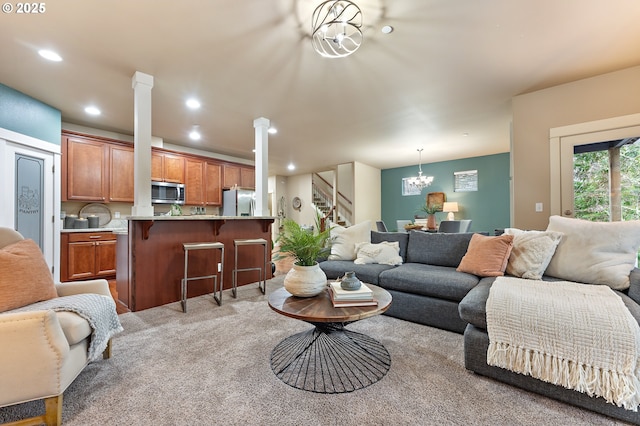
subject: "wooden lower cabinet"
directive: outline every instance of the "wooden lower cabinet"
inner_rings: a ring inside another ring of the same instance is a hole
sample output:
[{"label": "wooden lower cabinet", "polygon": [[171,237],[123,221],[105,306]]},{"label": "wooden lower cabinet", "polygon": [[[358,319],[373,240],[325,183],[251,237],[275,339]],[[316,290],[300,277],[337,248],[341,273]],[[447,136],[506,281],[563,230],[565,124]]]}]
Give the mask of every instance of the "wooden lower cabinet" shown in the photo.
[{"label": "wooden lower cabinet", "polygon": [[61,281],[87,280],[88,279],[103,278],[108,279],[115,278],[116,274],[116,236],[111,232],[80,232],[76,233],[65,233],[61,234]]}]

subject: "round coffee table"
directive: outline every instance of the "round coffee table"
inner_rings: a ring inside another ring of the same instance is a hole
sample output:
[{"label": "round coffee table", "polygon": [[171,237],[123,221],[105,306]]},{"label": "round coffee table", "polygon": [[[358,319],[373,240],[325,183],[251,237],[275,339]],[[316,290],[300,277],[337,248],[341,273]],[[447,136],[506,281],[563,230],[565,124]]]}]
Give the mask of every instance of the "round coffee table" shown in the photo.
[{"label": "round coffee table", "polygon": [[374,297],[378,302],[378,306],[334,308],[327,289],[317,296],[308,298],[295,297],[283,288],[274,291],[269,297],[269,306],[279,314],[304,321],[314,325],[312,329],[287,337],[274,348],[271,354],[271,368],[278,378],[290,386],[304,390],[321,393],[343,393],[361,389],[378,381],[387,373],[391,364],[390,354],[382,344],[369,336],[345,329],[347,324],[383,313],[389,308],[393,297],[385,290],[372,284],[366,284],[373,292]]}]

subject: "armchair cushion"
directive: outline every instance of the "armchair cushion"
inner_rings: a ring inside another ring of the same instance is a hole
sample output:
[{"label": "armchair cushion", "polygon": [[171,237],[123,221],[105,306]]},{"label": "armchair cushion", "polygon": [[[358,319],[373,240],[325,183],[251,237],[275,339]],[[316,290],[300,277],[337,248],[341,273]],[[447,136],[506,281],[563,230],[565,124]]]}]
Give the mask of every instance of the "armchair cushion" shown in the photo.
[{"label": "armchair cushion", "polygon": [[25,239],[14,243],[0,249],[0,312],[22,307],[36,302],[48,300],[57,297],[52,275],[37,244],[33,240]]}]

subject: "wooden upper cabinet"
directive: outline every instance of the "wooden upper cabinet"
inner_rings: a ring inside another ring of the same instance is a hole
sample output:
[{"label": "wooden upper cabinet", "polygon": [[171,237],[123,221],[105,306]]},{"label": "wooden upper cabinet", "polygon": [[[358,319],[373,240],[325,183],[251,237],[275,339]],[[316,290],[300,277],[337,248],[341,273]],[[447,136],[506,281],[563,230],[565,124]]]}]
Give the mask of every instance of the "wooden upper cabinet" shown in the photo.
[{"label": "wooden upper cabinet", "polygon": [[240,167],[240,186],[244,188],[255,188],[255,169],[244,167]]},{"label": "wooden upper cabinet", "polygon": [[255,188],[255,168],[229,164],[225,164],[223,172],[223,188],[230,188],[236,186],[243,188]]},{"label": "wooden upper cabinet", "polygon": [[184,157],[178,155],[170,154],[164,154],[164,181],[168,182],[183,183],[185,182],[185,162]]},{"label": "wooden upper cabinet", "polygon": [[162,152],[152,152],[151,171],[151,180],[155,181],[159,181],[179,183],[185,183],[185,158],[181,155]]},{"label": "wooden upper cabinet", "polygon": [[163,181],[164,177],[164,154],[156,152],[152,152],[151,165],[151,181]]},{"label": "wooden upper cabinet", "polygon": [[222,168],[220,164],[215,164],[208,162],[204,162],[205,172],[205,205],[218,206],[222,205]]},{"label": "wooden upper cabinet", "polygon": [[70,137],[63,138],[65,159],[66,171],[63,175],[63,200],[92,201],[106,201],[109,189],[108,172],[108,161],[109,152],[107,144],[101,141]]},{"label": "wooden upper cabinet", "polygon": [[187,158],[185,161],[185,205],[205,205],[204,165],[204,161]]},{"label": "wooden upper cabinet", "polygon": [[110,145],[110,170],[109,201],[116,202],[134,202],[134,147]]},{"label": "wooden upper cabinet", "polygon": [[223,188],[230,188],[240,184],[240,167],[236,165],[225,164],[223,170]]}]

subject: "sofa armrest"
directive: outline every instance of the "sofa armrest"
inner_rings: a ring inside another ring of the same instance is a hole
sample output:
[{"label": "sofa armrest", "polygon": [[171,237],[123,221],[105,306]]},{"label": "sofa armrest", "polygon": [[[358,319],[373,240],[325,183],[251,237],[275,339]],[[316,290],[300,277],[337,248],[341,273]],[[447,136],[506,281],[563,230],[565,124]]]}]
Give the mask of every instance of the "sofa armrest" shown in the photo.
[{"label": "sofa armrest", "polygon": [[60,376],[60,367],[70,355],[70,348],[54,311],[49,310],[22,312],[5,312],[0,315],[0,383],[0,406],[20,401],[41,397],[45,395],[57,395],[63,391]]},{"label": "sofa armrest", "polygon": [[627,292],[627,294],[631,299],[640,304],[640,268],[634,268],[630,274],[630,286]]},{"label": "sofa armrest", "polygon": [[111,297],[108,282],[104,279],[96,279],[98,280],[93,280],[69,282],[60,283],[56,284],[56,289],[59,297],[80,294],[85,294],[87,293],[104,295]]}]

